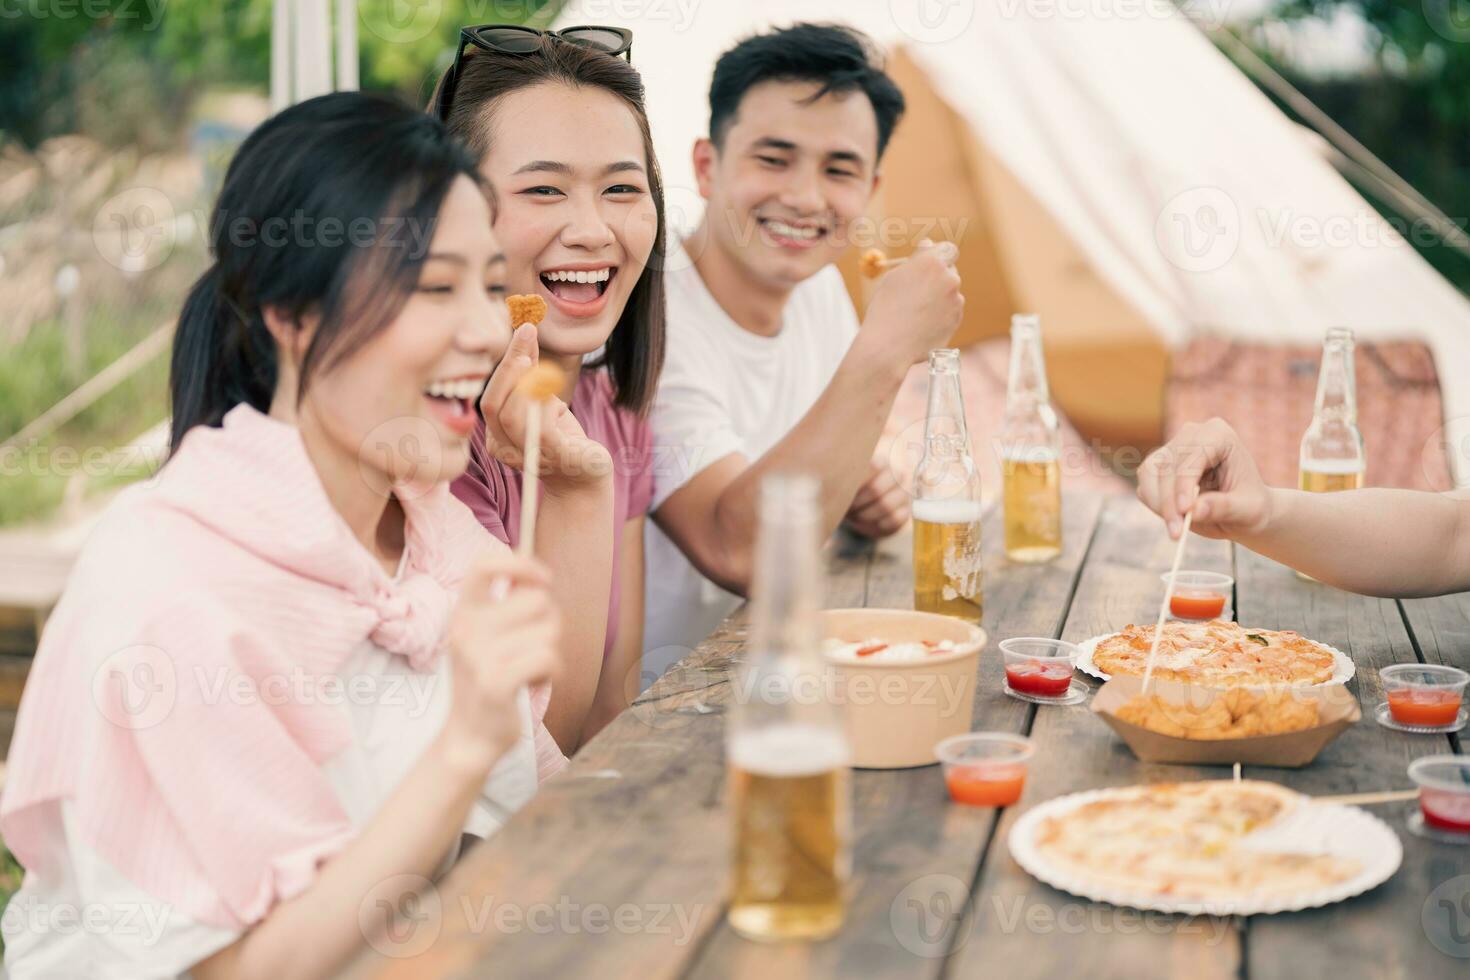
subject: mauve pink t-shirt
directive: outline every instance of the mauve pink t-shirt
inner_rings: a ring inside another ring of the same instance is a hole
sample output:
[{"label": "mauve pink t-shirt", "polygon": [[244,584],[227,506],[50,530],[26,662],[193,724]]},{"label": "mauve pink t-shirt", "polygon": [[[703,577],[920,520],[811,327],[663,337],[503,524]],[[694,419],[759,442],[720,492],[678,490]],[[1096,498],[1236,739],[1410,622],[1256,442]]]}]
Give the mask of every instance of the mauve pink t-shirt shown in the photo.
[{"label": "mauve pink t-shirt", "polygon": [[[584,370],[569,407],[587,435],[607,448],[613,460],[614,506],[613,574],[604,653],[613,648],[619,626],[622,531],[627,520],[647,515],[653,496],[653,470],[651,464],[651,430],[647,420],[614,405],[612,382],[605,370]],[[522,473],[494,459],[486,449],[483,421],[472,436],[470,459],[465,473],[450,486],[454,495],[470,507],[476,518],[494,536],[514,548],[519,538]]]}]

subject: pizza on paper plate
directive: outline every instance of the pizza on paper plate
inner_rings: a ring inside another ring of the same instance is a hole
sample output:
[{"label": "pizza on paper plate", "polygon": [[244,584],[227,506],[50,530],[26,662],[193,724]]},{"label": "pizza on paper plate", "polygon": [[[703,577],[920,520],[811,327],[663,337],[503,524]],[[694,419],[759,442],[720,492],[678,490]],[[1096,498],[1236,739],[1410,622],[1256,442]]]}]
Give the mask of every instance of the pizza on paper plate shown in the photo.
[{"label": "pizza on paper plate", "polygon": [[1284,818],[1306,801],[1299,794],[1273,783],[1246,780],[1159,784],[1121,790],[1041,821],[1034,838],[1037,851],[1059,868],[1098,884],[1149,895],[1202,900],[1269,897],[1322,888],[1348,881],[1362,869],[1356,860],[1331,854],[1270,851],[1241,846],[1246,836]]},{"label": "pizza on paper plate", "polygon": [[[1154,677],[1217,687],[1283,684],[1318,684],[1332,680],[1336,660],[1331,649],[1292,632],[1245,628],[1236,623],[1224,621],[1196,622],[1165,622],[1153,671]],[[1130,625],[1119,632],[1098,642],[1092,657],[1094,667],[1110,675],[1144,675],[1155,627]]]}]

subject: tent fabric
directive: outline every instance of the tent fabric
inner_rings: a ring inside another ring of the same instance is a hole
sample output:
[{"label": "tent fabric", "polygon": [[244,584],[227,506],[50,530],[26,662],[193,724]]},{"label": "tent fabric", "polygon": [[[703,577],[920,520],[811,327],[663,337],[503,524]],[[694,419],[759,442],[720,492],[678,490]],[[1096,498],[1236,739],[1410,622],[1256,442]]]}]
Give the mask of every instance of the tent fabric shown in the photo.
[{"label": "tent fabric", "polygon": [[[1470,302],[1432,269],[1317,152],[1313,140],[1287,118],[1171,4],[1153,2],[1122,12],[1003,2],[946,5],[938,22],[909,17],[909,5],[880,0],[745,0],[740,4],[662,5],[623,23],[635,31],[634,59],[647,81],[650,113],[668,190],[671,224],[691,228],[703,210],[692,174],[690,147],[707,130],[707,80],[718,53],[749,33],[798,20],[832,20],[859,27],[889,49],[902,48],[980,144],[1068,234],[1084,262],[1143,318],[1164,347],[1177,352],[1198,337],[1306,346],[1318,344],[1328,326],[1350,326],[1363,341],[1421,340],[1431,352],[1441,378],[1458,379],[1470,371]],[[1444,387],[1444,442],[1470,450],[1470,387],[1451,383]],[[558,17],[563,25],[583,21],[592,8],[572,0]],[[1450,459],[1461,484],[1470,474],[1463,450]],[[1104,333],[1107,323],[1072,325]],[[1008,228],[995,228],[1003,254]]]},{"label": "tent fabric", "polygon": [[[1311,421],[1321,358],[1320,346],[1271,346],[1211,337],[1197,339],[1173,356],[1166,397],[1170,437],[1184,422],[1221,416],[1238,431],[1269,486],[1296,486],[1300,437]],[[1439,437],[1442,417],[1441,388],[1433,359],[1425,345],[1414,340],[1358,344],[1354,358],[1359,422],[1367,450],[1366,485],[1435,491],[1451,489],[1448,461]]]}]

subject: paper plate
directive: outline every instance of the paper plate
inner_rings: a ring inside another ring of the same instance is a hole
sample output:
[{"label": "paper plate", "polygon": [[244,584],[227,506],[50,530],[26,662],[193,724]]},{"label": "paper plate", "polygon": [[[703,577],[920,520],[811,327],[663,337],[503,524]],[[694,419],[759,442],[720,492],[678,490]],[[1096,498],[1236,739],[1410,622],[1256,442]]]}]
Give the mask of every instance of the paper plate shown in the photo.
[{"label": "paper plate", "polygon": [[1327,887],[1252,899],[1238,896],[1215,900],[1133,892],[1089,878],[1073,870],[1057,866],[1036,848],[1033,837],[1043,821],[1088,803],[1137,788],[1125,787],[1063,795],[1031,809],[1014,824],[1006,842],[1012,856],[1027,873],[1048,885],[1087,900],[1165,913],[1225,915],[1255,915],[1297,911],[1333,904],[1364,893],[1389,879],[1402,863],[1402,844],[1388,824],[1357,807],[1306,803],[1281,821],[1242,838],[1243,845],[1264,850],[1290,850],[1311,853],[1328,853],[1357,860],[1363,869],[1350,880]]},{"label": "paper plate", "polygon": [[[1111,675],[1097,668],[1093,662],[1093,655],[1098,644],[1116,635],[1116,632],[1093,637],[1078,643],[1079,652],[1076,665],[1077,669],[1090,676],[1100,680],[1106,681],[1111,679]],[[1348,655],[1337,649],[1319,641],[1312,641],[1332,652],[1334,659],[1334,671],[1331,678],[1315,686],[1344,683],[1355,675],[1355,663]]]}]

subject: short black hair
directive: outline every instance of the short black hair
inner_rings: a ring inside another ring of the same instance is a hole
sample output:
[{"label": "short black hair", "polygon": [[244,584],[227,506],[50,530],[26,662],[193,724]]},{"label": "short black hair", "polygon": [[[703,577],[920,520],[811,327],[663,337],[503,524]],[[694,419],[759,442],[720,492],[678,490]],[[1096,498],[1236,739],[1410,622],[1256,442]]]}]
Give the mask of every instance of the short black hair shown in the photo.
[{"label": "short black hair", "polygon": [[721,145],[748,89],[767,81],[819,81],[822,87],[808,100],[813,102],[829,94],[862,90],[874,108],[878,130],[878,155],[880,159],[905,108],[904,96],[892,79],[885,73],[883,55],[868,35],[842,24],[802,23],[745,38],[721,56],[716,64],[710,90],[710,136],[717,146]]}]

